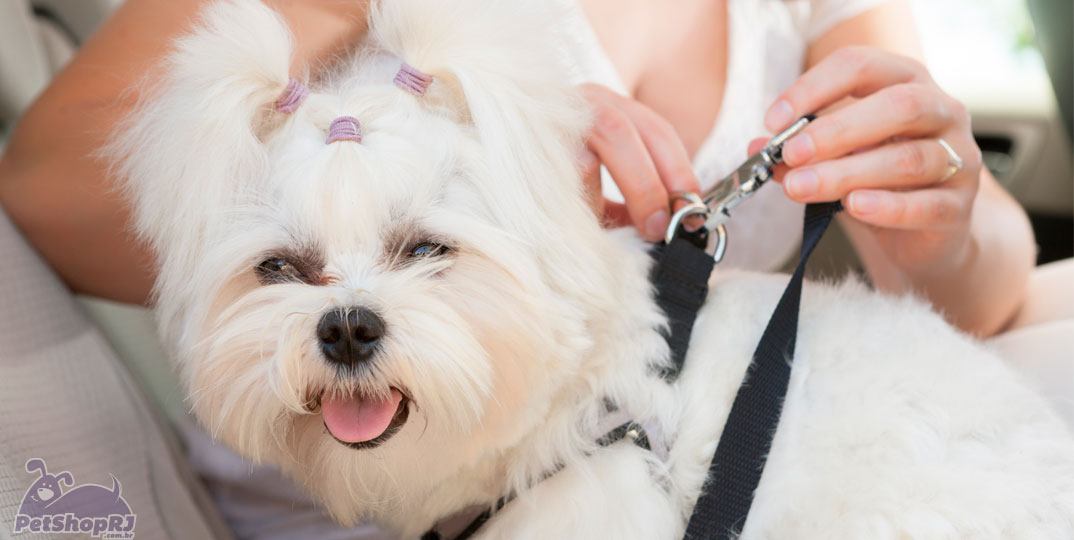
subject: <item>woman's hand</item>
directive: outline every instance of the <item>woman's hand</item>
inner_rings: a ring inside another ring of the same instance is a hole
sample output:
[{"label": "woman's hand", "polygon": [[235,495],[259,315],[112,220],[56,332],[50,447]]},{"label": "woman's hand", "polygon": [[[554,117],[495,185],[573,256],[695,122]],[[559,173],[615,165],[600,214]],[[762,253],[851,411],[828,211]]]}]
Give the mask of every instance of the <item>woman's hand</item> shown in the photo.
[{"label": "woman's hand", "polygon": [[[646,240],[656,241],[662,238],[669,223],[669,193],[676,191],[698,192],[700,188],[685,147],[671,125],[648,107],[599,85],[585,83],[580,89],[593,110],[593,126],[580,157],[583,179],[595,212],[610,226],[634,225]],[[602,195],[600,171],[601,164],[606,167],[624,197],[625,204],[608,201]]]},{"label": "woman's hand", "polygon": [[[802,115],[820,112],[819,117],[800,134],[788,141],[782,152],[787,166],[779,173],[787,196],[799,202],[842,201],[849,215],[861,224],[894,265],[910,275],[935,274],[959,267],[971,253],[970,216],[981,176],[981,155],[970,130],[970,116],[963,105],[944,93],[931,78],[924,66],[914,60],[870,47],[845,47],[827,56],[794,82],[767,111],[765,127],[777,133]],[[962,160],[962,167],[950,175],[949,155],[938,139],[945,140]],[[847,98],[859,99],[828,113],[822,110]],[[751,143],[751,152],[760,148],[761,140]]]}]

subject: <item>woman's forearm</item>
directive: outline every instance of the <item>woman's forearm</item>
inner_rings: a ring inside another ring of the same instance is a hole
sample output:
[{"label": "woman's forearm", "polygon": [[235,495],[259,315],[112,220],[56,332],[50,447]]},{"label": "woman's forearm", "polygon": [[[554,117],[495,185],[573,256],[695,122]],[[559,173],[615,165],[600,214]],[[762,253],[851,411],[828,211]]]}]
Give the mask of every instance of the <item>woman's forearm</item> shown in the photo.
[{"label": "woman's forearm", "polygon": [[999,184],[984,170],[972,215],[966,243],[963,252],[955,255],[947,267],[927,266],[913,273],[903,270],[875,245],[875,236],[861,224],[849,219],[842,220],[844,227],[858,251],[866,270],[877,289],[898,293],[911,291],[928,299],[951,322],[964,330],[979,336],[989,336],[1001,331],[1016,313],[1022,304],[1029,275],[1035,263],[1036,251],[1032,230],[1025,212]]},{"label": "woman's forearm", "polygon": [[[206,0],[127,0],[97,32],[19,120],[0,165],[0,202],[17,226],[73,290],[133,303],[146,301],[153,281],[151,255],[128,232],[129,211],[108,177],[107,164],[93,156],[107,140],[111,128],[137,104],[140,83],[159,66],[174,39],[189,30]],[[299,74],[326,62],[364,35],[366,2],[335,0],[276,0],[268,2],[282,14],[296,36],[294,64]]]}]

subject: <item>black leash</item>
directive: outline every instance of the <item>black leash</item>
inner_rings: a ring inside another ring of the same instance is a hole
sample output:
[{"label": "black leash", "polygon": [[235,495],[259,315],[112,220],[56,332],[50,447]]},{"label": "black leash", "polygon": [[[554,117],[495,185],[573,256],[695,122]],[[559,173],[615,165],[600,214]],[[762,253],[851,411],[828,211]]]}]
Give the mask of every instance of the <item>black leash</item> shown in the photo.
[{"label": "black leash", "polygon": [[[684,536],[684,540],[737,538],[748,516],[754,493],[759,484],[780,416],[790,377],[796,342],[801,294],[806,263],[833,218],[843,207],[839,201],[806,205],[800,259],[767,325],[733,403],[708,471],[707,480],[696,503]],[[664,334],[670,350],[670,364],[662,369],[661,376],[672,382],[682,370],[697,313],[707,298],[709,278],[717,260],[707,250],[710,234],[717,233],[717,258],[722,256],[726,238],[721,223],[730,217],[729,212],[771,178],[773,166],[781,162],[782,145],[814,118],[808,115],[774,138],[761,152],[752,156],[730,176],[707,193],[705,198],[684,196],[694,209],[682,208],[676,216],[699,214],[719,217],[714,228],[688,232],[673,218],[674,235],[650,252],[655,261],[650,278],[656,290],[656,302],[669,320]],[[648,438],[640,426],[630,421],[614,429],[598,441],[602,447],[620,440],[630,432],[636,435],[635,443],[648,449]],[[492,509],[487,509],[473,520],[454,540],[467,540],[497,511],[513,499],[513,495],[500,499]],[[422,540],[440,540],[444,538],[434,528],[422,536]]]},{"label": "black leash", "polygon": [[[694,508],[684,538],[690,540],[735,538],[741,531],[749,512],[779,420],[782,402],[787,390],[795,348],[800,300],[806,262],[833,218],[843,208],[839,202],[806,205],[800,260],[769,321],[734,401],[708,472],[708,479]],[[670,243],[657,245],[651,253],[655,261],[651,275],[658,305],[669,318],[665,336],[670,348],[671,365],[661,373],[667,380],[675,380],[681,371],[698,311],[707,299],[709,278],[716,262],[705,250],[708,240],[706,230],[691,233],[681,230]],[[642,426],[629,422],[619,426],[597,441],[602,447],[623,439],[632,430],[641,434],[634,442],[645,449],[650,446]],[[473,519],[453,540],[468,540],[494,513],[512,500],[508,495]],[[443,540],[438,532],[430,529],[421,540]]]},{"label": "black leash", "polygon": [[[806,262],[836,213],[842,209],[840,202],[806,205],[800,261],[770,319],[734,401],[708,472],[708,478],[689,521],[684,539],[735,539],[741,531],[749,512],[779,420],[782,402],[787,390],[795,348],[800,300]],[[701,293],[700,284],[707,284],[708,274],[691,270],[692,283],[678,283],[678,278],[669,284],[657,283],[661,307],[670,304],[669,318],[674,317],[668,342],[672,349],[672,358],[684,358],[697,308],[690,313],[686,306],[701,305],[705,296],[683,300],[688,287]],[[657,258],[658,266],[662,264],[662,254]],[[661,275],[664,270],[658,269],[654,275]],[[685,263],[692,270],[695,263]],[[664,289],[670,290],[664,299]]]}]

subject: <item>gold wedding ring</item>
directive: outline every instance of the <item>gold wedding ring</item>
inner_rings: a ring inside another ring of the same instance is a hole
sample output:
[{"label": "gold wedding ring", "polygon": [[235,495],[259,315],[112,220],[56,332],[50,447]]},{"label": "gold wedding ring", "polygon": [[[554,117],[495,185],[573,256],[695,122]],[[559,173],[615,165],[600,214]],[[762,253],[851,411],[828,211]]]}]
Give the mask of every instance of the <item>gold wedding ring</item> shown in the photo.
[{"label": "gold wedding ring", "polygon": [[961,170],[964,164],[962,159],[944,139],[940,138],[937,141],[945,151],[947,155],[947,168],[944,175],[940,181],[945,181]]}]

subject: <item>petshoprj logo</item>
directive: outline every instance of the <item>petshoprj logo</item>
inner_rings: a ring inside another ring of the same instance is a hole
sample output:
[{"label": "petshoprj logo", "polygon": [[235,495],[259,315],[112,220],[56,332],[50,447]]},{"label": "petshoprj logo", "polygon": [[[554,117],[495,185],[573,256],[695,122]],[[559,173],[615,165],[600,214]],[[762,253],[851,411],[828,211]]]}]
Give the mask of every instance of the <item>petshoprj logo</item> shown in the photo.
[{"label": "petshoprj logo", "polygon": [[121,483],[112,475],[112,489],[97,484],[87,484],[75,487],[72,475],[67,471],[54,475],[49,474],[42,459],[34,458],[28,460],[24,466],[29,473],[39,472],[41,476],[34,481],[25,494],[16,516],[13,535],[25,532],[42,533],[88,533],[93,537],[105,539],[133,539],[136,516],[121,495]]}]

